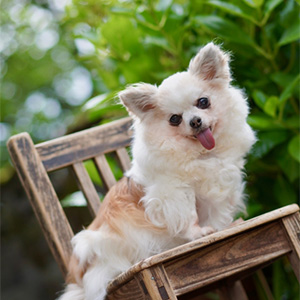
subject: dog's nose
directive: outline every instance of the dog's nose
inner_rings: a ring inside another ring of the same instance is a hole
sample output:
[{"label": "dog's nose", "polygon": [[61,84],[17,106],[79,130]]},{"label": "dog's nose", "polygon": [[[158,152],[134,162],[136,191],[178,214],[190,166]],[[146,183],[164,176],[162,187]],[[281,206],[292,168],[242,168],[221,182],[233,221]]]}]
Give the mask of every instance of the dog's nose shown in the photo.
[{"label": "dog's nose", "polygon": [[201,127],[202,123],[202,122],[201,118],[197,117],[193,117],[191,121],[190,122],[190,126],[195,129],[197,129]]}]

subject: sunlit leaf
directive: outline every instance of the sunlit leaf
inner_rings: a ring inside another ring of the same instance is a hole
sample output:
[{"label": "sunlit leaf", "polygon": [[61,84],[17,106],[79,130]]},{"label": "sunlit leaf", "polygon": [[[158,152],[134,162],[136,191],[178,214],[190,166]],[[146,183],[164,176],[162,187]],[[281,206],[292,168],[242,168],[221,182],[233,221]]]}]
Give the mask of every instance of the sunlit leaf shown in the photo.
[{"label": "sunlit leaf", "polygon": [[251,152],[254,157],[259,158],[263,157],[265,155],[270,151],[276,146],[282,143],[288,139],[289,138],[289,134],[288,132],[283,130],[279,131],[273,131],[268,131],[264,132],[264,131],[258,133],[258,140],[254,146]]},{"label": "sunlit leaf", "polygon": [[90,160],[84,162],[84,165],[90,177],[94,183],[100,186],[102,186],[102,182],[100,178],[99,174],[94,163]]},{"label": "sunlit leaf", "polygon": [[279,101],[278,97],[274,96],[272,96],[268,98],[264,106],[264,111],[270,116],[275,117],[278,106]]},{"label": "sunlit leaf", "polygon": [[83,207],[87,206],[86,200],[82,193],[83,192],[75,192],[67,196],[63,199],[62,198],[61,203],[62,207]]},{"label": "sunlit leaf", "polygon": [[267,99],[266,95],[261,91],[259,90],[255,90],[252,95],[254,100],[255,104],[262,109],[264,109]]},{"label": "sunlit leaf", "polygon": [[295,87],[299,84],[300,80],[300,74],[293,79],[286,87],[283,91],[280,96],[279,101],[280,104],[286,101],[292,94]]},{"label": "sunlit leaf", "polygon": [[230,1],[213,0],[209,0],[207,3],[213,6],[217,7],[226,12],[233,15],[239,16],[243,18],[247,19],[255,23],[259,22],[255,19],[256,13],[257,12],[250,7],[246,5],[241,1],[240,0],[236,1]]},{"label": "sunlit leaf", "polygon": [[267,0],[265,3],[264,7],[264,11],[266,14],[270,14],[278,5],[284,1],[285,0]]},{"label": "sunlit leaf", "polygon": [[246,4],[252,7],[259,7],[263,4],[264,0],[243,0]]},{"label": "sunlit leaf", "polygon": [[217,35],[228,40],[239,44],[250,45],[255,45],[254,41],[241,27],[237,25],[233,22],[229,20],[219,16],[209,15],[197,15],[193,20],[197,25],[201,25],[205,27]]},{"label": "sunlit leaf", "polygon": [[156,5],[156,9],[159,11],[167,11],[165,10],[169,9],[173,2],[173,0],[159,0],[159,1]]},{"label": "sunlit leaf", "polygon": [[285,45],[292,42],[300,39],[300,30],[299,21],[297,20],[296,22],[287,28],[281,37],[278,43],[281,46]]},{"label": "sunlit leaf", "polygon": [[144,41],[146,44],[150,44],[158,46],[170,52],[172,52],[172,48],[170,46],[168,42],[164,37],[148,36],[147,36]]},{"label": "sunlit leaf", "polygon": [[287,139],[286,142],[282,144],[282,147],[277,150],[276,153],[275,158],[275,162],[279,165],[281,169],[289,180],[291,182],[293,182],[299,178],[300,174],[300,166],[299,162],[294,159],[289,153],[288,148],[289,144]]},{"label": "sunlit leaf", "polygon": [[290,154],[294,159],[300,163],[300,135],[296,135],[290,142],[288,148],[288,150]]},{"label": "sunlit leaf", "polygon": [[266,115],[264,115],[256,114],[258,115],[252,114],[248,117],[247,121],[253,128],[260,129],[269,130],[276,129],[280,129],[284,128],[282,125],[272,118]]}]

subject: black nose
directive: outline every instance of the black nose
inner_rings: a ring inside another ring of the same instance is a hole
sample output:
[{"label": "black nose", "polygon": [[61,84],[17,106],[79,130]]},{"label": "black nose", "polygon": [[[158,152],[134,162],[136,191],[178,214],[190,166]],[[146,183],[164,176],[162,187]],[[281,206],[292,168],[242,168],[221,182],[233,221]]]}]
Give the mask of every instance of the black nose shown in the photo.
[{"label": "black nose", "polygon": [[190,126],[195,129],[200,128],[202,124],[202,122],[201,118],[197,117],[193,117],[193,118],[190,122]]}]

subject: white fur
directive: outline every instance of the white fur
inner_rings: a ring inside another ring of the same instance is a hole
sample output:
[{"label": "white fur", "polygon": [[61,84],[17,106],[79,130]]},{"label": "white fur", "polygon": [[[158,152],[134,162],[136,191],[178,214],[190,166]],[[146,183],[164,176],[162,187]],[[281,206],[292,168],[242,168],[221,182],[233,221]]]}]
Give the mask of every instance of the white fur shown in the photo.
[{"label": "white fur", "polygon": [[[120,93],[120,99],[134,118],[134,141],[132,147],[133,160],[132,166],[127,175],[144,188],[145,194],[141,201],[145,210],[145,215],[157,228],[167,228],[167,231],[157,232],[142,228],[133,228],[129,223],[122,224],[124,237],[114,234],[105,226],[100,227],[97,231],[85,230],[73,238],[74,254],[79,258],[79,264],[92,263],[79,285],[69,285],[60,300],[104,300],[108,282],[133,264],[146,257],[211,233],[215,230],[221,230],[230,225],[236,213],[245,210],[243,191],[244,187],[243,178],[244,157],[255,141],[254,133],[246,122],[248,111],[247,101],[240,90],[230,85],[229,57],[211,42],[202,49],[191,62],[187,71],[175,74],[164,80],[159,87],[146,84],[137,84]],[[201,118],[203,128],[211,127],[216,146],[211,150],[205,149],[198,140],[194,139],[190,121],[195,116]],[[201,97],[208,97],[211,104],[208,109],[200,109],[195,106],[195,101]],[[168,121],[173,114],[182,115],[182,123],[178,126],[171,126]]]}]

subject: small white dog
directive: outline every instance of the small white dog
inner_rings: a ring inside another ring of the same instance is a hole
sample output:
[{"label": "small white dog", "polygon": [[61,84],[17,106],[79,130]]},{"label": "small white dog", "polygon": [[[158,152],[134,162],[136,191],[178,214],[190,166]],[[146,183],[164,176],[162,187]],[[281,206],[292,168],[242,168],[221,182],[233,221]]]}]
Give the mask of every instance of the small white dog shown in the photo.
[{"label": "small white dog", "polygon": [[101,300],[105,298],[107,284],[117,275],[126,270],[135,263],[152,255],[223,229],[231,224],[236,213],[245,209],[243,193],[243,175],[244,157],[255,141],[255,135],[246,122],[248,111],[246,99],[240,90],[230,85],[231,78],[229,64],[229,56],[211,42],[200,50],[195,58],[191,60],[187,71],[174,74],[162,82],[159,87],[143,83],[130,86],[118,95],[134,119],[134,139],[132,149],[133,159],[132,166],[126,176],[109,191],[96,218],[87,230],[83,230],[72,239],[74,249],[70,264],[68,284],[60,300]]}]

